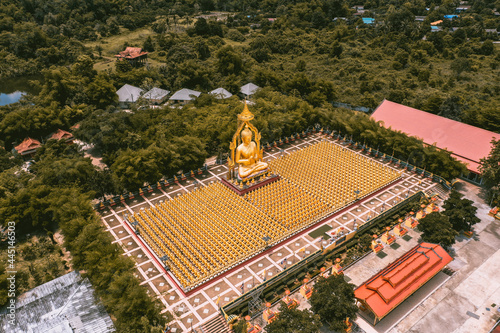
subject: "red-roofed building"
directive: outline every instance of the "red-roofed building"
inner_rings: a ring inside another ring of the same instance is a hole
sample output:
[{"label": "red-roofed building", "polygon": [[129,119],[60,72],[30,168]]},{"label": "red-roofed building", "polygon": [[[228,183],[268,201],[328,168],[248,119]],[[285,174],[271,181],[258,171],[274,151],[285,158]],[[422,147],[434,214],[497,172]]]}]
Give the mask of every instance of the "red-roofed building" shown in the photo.
[{"label": "red-roofed building", "polygon": [[366,309],[373,313],[375,317],[374,324],[382,319],[427,282],[449,263],[454,259],[439,245],[428,243],[421,243],[409,251],[368,280],[355,290],[355,296],[361,307]]},{"label": "red-roofed building", "polygon": [[147,58],[148,52],[142,50],[142,48],[136,47],[126,47],[126,49],[115,56],[119,60],[125,60],[129,61],[132,65],[135,65],[139,63],[143,63]]},{"label": "red-roofed building", "polygon": [[59,129],[49,137],[51,138],[49,139],[61,140],[65,140],[66,143],[71,144],[73,143],[74,137],[71,133],[60,129]]},{"label": "red-roofed building", "polygon": [[481,183],[478,168],[480,164],[480,159],[488,156],[492,148],[491,141],[493,139],[500,140],[500,134],[489,131],[460,122],[419,110],[386,100],[384,100],[376,109],[371,116],[375,121],[382,121],[385,127],[404,132],[408,135],[416,137],[422,140],[425,144],[434,145],[438,148],[450,151],[452,156],[458,160],[466,164],[468,169],[471,173],[467,178],[473,182]]},{"label": "red-roofed building", "polygon": [[14,148],[15,152],[16,152],[20,155],[26,158],[29,158],[36,153],[36,150],[41,147],[41,143],[37,140],[33,139],[29,138],[24,139],[22,143],[15,147]]}]

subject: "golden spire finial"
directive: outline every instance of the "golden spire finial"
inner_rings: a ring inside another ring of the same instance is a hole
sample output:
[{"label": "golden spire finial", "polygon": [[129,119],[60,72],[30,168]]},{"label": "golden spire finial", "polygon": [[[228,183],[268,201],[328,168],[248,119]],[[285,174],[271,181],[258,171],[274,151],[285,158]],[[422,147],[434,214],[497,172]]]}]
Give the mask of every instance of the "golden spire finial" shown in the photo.
[{"label": "golden spire finial", "polygon": [[253,119],[254,117],[254,115],[250,112],[248,108],[246,98],[244,104],[244,108],[242,112],[242,113],[237,116],[239,120],[244,121],[249,121]]}]

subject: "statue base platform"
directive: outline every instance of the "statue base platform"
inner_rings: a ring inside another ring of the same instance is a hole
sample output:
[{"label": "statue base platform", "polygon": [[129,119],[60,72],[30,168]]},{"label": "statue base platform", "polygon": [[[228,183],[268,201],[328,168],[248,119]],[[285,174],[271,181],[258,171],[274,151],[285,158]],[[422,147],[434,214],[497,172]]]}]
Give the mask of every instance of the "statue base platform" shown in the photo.
[{"label": "statue base platform", "polygon": [[271,183],[280,179],[280,175],[272,175],[264,179],[259,181],[255,181],[255,183],[241,186],[234,184],[223,177],[221,179],[222,183],[239,195],[244,195],[263,186],[267,185]]}]

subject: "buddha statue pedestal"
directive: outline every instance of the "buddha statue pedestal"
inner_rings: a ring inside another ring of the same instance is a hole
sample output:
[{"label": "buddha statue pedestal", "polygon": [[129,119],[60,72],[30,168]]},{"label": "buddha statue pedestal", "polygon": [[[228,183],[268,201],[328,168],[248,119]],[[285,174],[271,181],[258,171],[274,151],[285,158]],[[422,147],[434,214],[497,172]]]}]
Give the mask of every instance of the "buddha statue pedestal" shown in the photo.
[{"label": "buddha statue pedestal", "polygon": [[264,173],[258,176],[245,181],[240,181],[236,179],[232,180],[228,180],[221,176],[222,183],[224,184],[236,193],[241,196],[246,194],[256,189],[269,184],[280,179],[280,176],[278,175]]}]

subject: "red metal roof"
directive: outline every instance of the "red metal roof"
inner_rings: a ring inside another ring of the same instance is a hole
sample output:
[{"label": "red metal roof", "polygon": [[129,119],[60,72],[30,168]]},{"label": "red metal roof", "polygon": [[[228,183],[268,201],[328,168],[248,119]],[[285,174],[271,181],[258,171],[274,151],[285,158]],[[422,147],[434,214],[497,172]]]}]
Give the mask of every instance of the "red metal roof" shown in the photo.
[{"label": "red metal roof", "polygon": [[389,127],[394,130],[398,130],[421,139],[427,144],[431,145],[435,144],[438,148],[447,150],[453,153],[452,155],[460,161],[466,163],[469,170],[478,173],[478,167],[480,164],[480,159],[488,156],[492,148],[491,141],[494,137],[498,141],[500,138],[500,134],[489,131],[453,120],[386,100],[384,100],[374,112],[371,117],[377,121],[383,121],[385,127]]},{"label": "red metal roof", "polygon": [[376,316],[380,320],[433,277],[453,259],[440,245],[428,243],[421,243],[409,251],[394,262],[368,280],[355,290],[355,297],[365,303]]},{"label": "red metal roof", "polygon": [[59,129],[54,133],[52,134],[50,138],[53,139],[59,140],[64,139],[68,141],[74,139],[73,135],[70,133],[66,131]]},{"label": "red metal roof", "polygon": [[134,47],[126,47],[126,49],[118,54],[116,57],[121,58],[132,59],[148,54],[148,52],[142,51],[142,48]]},{"label": "red metal roof", "polygon": [[26,153],[32,150],[35,150],[41,147],[41,145],[39,141],[28,137],[29,138],[24,139],[23,142],[14,148],[19,154],[23,155],[23,153]]}]

